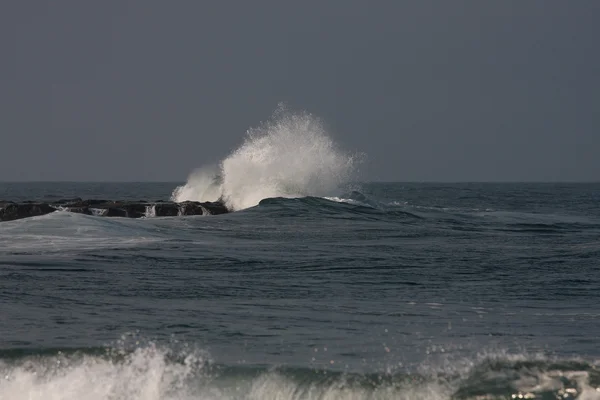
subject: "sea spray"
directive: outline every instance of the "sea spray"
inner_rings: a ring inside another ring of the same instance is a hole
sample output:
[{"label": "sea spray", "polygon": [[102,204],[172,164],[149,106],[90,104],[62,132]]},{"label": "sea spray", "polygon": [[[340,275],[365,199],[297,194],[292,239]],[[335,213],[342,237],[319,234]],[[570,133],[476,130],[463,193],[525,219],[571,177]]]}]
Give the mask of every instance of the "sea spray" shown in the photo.
[{"label": "sea spray", "polygon": [[189,200],[196,201],[218,201],[222,195],[221,181],[219,178],[219,169],[215,166],[205,166],[196,170],[191,173],[186,184],[178,187],[173,192],[171,198],[174,201],[180,202]]},{"label": "sea spray", "polygon": [[452,355],[440,365],[431,359],[415,371],[405,371],[392,365],[385,371],[364,373],[322,368],[280,367],[265,368],[260,366],[216,364],[207,352],[180,342],[165,347],[150,342],[133,349],[108,348],[103,352],[97,348],[57,351],[0,351],[0,400],[190,400],[203,399],[226,400],[300,400],[323,399],[350,400],[410,400],[555,399],[600,400],[600,373],[596,364],[585,361],[531,356],[524,354],[477,356],[452,362]]},{"label": "sea spray", "polygon": [[104,355],[79,353],[32,356],[28,356],[22,359],[0,359],[0,399],[22,400],[152,400],[192,399],[188,382],[191,378],[201,382],[209,378],[199,374],[206,363],[199,355],[189,353],[179,362],[171,362],[173,356],[169,350],[152,346],[125,353],[111,352]]},{"label": "sea spray", "polygon": [[175,189],[171,199],[179,202],[188,200],[201,201],[214,201],[221,198],[231,210],[240,210],[257,205],[262,199],[276,197],[326,196],[332,194],[344,184],[354,177],[361,156],[346,153],[337,148],[319,119],[306,112],[290,112],[284,105],[280,104],[271,119],[257,127],[248,130],[243,144],[225,159],[215,168],[205,167],[192,173],[186,184]]}]

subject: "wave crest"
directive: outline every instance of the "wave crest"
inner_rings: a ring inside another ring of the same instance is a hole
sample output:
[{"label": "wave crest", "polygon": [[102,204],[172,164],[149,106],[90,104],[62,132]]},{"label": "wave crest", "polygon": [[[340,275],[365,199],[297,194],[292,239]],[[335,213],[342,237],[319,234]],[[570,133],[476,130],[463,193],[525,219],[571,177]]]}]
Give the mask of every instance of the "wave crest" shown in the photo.
[{"label": "wave crest", "polygon": [[74,400],[84,399],[93,400],[157,400],[181,398],[188,395],[189,389],[188,379],[197,375],[204,362],[193,353],[188,354],[179,364],[169,361],[169,351],[152,346],[144,348],[139,348],[131,352],[109,352],[103,355],[82,353],[66,354],[60,352],[56,355],[28,356],[22,359],[10,360],[0,359],[0,399],[24,400],[51,399]]},{"label": "wave crest", "polygon": [[353,373],[336,370],[282,367],[274,368],[217,365],[212,362],[205,352],[164,348],[151,344],[132,350],[112,349],[83,349],[72,351],[29,353],[0,351],[0,399],[22,400],[51,399],[73,400],[77,399],[106,400],[177,400],[187,399],[244,400],[363,399],[481,400],[486,399],[575,399],[596,400],[600,398],[600,373],[596,364],[580,360],[553,360],[522,355],[514,357],[499,356],[465,361],[467,366],[450,364],[440,369],[425,365],[420,372]]}]

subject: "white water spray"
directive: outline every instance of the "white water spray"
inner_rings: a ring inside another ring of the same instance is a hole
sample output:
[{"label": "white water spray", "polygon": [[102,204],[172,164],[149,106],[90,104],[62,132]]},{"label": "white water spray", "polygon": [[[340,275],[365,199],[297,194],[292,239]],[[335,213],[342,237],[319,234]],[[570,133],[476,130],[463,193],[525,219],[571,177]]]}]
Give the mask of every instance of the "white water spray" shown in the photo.
[{"label": "white water spray", "polygon": [[81,357],[60,355],[45,357],[33,357],[17,363],[6,363],[0,358],[0,399],[5,400],[169,400],[195,399],[196,397],[188,394],[187,380],[197,375],[203,363],[202,359],[190,355],[181,363],[171,363],[167,361],[167,353],[161,349],[141,348],[128,355],[123,355],[121,361],[105,357],[86,355]]},{"label": "white water spray", "polygon": [[248,130],[244,143],[236,150],[221,162],[218,168],[205,167],[192,173],[186,184],[175,189],[172,195],[173,200],[179,202],[188,200],[199,201],[213,201],[222,199],[231,210],[240,210],[257,205],[262,199],[276,197],[295,197],[332,195],[334,191],[353,177],[359,161],[355,155],[348,154],[336,148],[320,120],[307,113],[291,113],[283,105],[279,105],[272,118],[261,126]]}]

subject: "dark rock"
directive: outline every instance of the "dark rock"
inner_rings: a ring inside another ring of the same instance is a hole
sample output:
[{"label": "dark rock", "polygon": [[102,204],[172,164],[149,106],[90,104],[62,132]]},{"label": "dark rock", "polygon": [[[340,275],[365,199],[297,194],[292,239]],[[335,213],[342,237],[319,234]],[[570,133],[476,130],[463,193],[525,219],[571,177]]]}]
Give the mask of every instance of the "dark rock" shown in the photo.
[{"label": "dark rock", "polygon": [[[197,202],[186,201],[186,202],[181,203],[179,204],[180,214],[183,215],[204,215],[205,213],[205,209]],[[209,214],[207,209],[206,214]]]},{"label": "dark rock", "polygon": [[128,217],[127,211],[121,208],[109,207],[111,208],[104,208],[102,209],[106,211],[105,212],[102,216],[111,217]]},{"label": "dark rock", "polygon": [[57,210],[96,216],[139,218],[147,216],[153,216],[160,217],[164,216],[205,215],[215,215],[230,212],[222,202],[204,202],[204,203],[188,201],[180,203],[170,202],[122,201],[113,201],[101,199],[93,199],[83,200],[79,198],[65,199],[48,203],[26,201],[18,203],[8,201],[0,202],[0,221],[7,221],[34,216],[47,214]]},{"label": "dark rock", "polygon": [[147,203],[122,203],[120,208],[124,210],[126,213],[126,217],[133,218],[138,218],[143,217],[146,215],[146,211]]},{"label": "dark rock", "polygon": [[198,203],[200,204],[212,215],[217,215],[227,213],[231,212],[230,211],[223,203],[219,202],[206,202],[202,203]]},{"label": "dark rock", "polygon": [[79,202],[80,205],[83,206],[89,206],[87,207],[95,206],[101,204],[113,203],[109,200],[97,199],[90,199],[88,200],[84,200]]},{"label": "dark rock", "polygon": [[0,204],[0,221],[9,221],[24,218],[43,215],[56,211],[55,208],[46,203],[25,202],[23,203],[11,203],[6,203]]},{"label": "dark rock", "polygon": [[230,212],[223,203],[217,202],[205,202],[201,203],[199,202],[185,201],[187,202],[179,203],[181,215],[215,215],[222,214]]},{"label": "dark rock", "polygon": [[[152,206],[150,206],[154,208],[154,215],[157,216],[176,216],[180,215],[179,209],[180,210],[178,203],[160,203]],[[181,215],[185,215],[186,214],[181,214]]]},{"label": "dark rock", "polygon": [[75,213],[79,213],[88,215],[92,215],[93,214],[91,210],[87,207],[64,207],[63,210]]},{"label": "dark rock", "polygon": [[82,199],[77,197],[77,198],[64,199],[60,199],[55,201],[52,201],[52,204],[72,204],[79,203],[83,201]]}]

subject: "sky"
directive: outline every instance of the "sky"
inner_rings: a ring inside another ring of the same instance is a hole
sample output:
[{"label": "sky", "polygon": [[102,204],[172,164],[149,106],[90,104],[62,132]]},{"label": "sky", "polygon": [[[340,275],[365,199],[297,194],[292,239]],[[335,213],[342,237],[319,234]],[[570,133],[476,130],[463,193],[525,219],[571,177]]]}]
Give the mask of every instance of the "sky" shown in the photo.
[{"label": "sky", "polygon": [[281,101],[291,109],[304,110],[321,118],[338,145],[351,152],[364,152],[363,179],[375,181],[600,181],[600,4],[597,0],[415,1],[380,0],[280,1],[113,0],[97,1],[4,1],[0,13],[0,181],[184,181],[195,168],[220,161],[241,144],[246,130],[268,119]]}]

